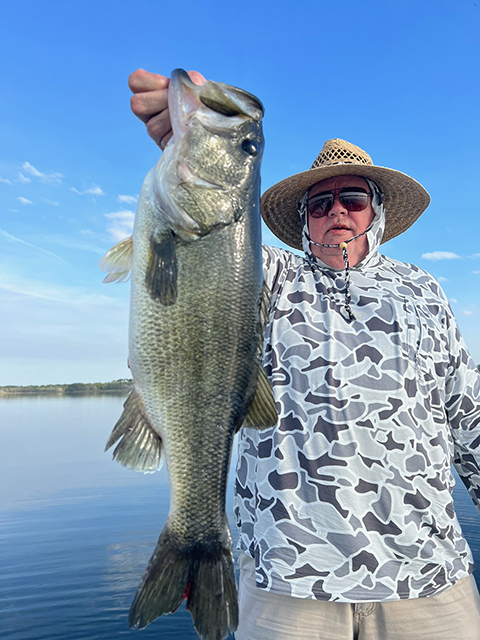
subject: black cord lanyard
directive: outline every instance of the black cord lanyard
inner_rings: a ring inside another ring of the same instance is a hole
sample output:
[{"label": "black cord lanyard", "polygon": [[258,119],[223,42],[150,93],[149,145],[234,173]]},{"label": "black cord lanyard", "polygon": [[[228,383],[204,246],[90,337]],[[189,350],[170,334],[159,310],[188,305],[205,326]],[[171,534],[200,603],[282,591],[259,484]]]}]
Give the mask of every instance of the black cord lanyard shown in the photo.
[{"label": "black cord lanyard", "polygon": [[347,244],[365,235],[373,226],[373,222],[365,231],[339,244],[324,244],[315,242],[310,238],[308,233],[306,233],[307,239],[310,243],[320,247],[333,248],[341,248],[345,267],[345,309],[347,312],[350,321],[356,320],[350,306],[351,297],[350,292],[350,268],[347,248]]}]

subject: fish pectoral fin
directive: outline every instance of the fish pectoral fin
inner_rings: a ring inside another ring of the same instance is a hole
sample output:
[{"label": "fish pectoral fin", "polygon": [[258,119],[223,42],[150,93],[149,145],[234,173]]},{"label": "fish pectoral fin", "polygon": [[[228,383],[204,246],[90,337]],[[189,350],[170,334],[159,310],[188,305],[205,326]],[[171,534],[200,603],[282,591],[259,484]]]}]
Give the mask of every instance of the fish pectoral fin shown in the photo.
[{"label": "fish pectoral fin", "polygon": [[177,278],[178,272],[177,259],[174,235],[170,230],[166,233],[158,234],[153,234],[151,240],[151,244],[147,269],[145,277],[145,282],[150,293],[153,297],[159,299],[162,304],[167,305],[174,304],[177,296]]},{"label": "fish pectoral fin", "polygon": [[250,406],[245,420],[243,426],[251,428],[255,428],[260,430],[272,427],[277,423],[278,417],[277,411],[273,394],[270,384],[263,366],[259,365],[259,369],[258,376],[256,393]]},{"label": "fish pectoral fin", "polygon": [[133,262],[133,237],[129,236],[112,247],[99,262],[100,269],[108,274],[103,281],[104,283],[119,282],[125,282],[129,279]]},{"label": "fish pectoral fin", "polygon": [[143,415],[140,406],[140,401],[135,391],[132,389],[124,404],[124,411],[115,426],[106,445],[105,451],[120,440],[113,453],[113,458],[126,467],[145,473],[152,473],[162,467],[162,441],[160,437],[153,429]]}]

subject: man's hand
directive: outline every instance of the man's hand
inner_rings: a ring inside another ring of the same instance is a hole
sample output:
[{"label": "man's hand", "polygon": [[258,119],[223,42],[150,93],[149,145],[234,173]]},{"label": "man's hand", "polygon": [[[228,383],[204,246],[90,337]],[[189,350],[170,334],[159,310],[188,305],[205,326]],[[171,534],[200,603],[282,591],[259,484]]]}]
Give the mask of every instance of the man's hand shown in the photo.
[{"label": "man's hand", "polygon": [[[138,69],[129,76],[128,84],[133,94],[131,101],[131,108],[134,114],[145,123],[149,135],[155,142],[163,150],[172,136],[172,130],[168,106],[168,92],[169,78],[158,74],[148,72],[142,69]],[[195,71],[188,72],[191,79],[195,84],[200,85],[206,81],[203,75]]]}]

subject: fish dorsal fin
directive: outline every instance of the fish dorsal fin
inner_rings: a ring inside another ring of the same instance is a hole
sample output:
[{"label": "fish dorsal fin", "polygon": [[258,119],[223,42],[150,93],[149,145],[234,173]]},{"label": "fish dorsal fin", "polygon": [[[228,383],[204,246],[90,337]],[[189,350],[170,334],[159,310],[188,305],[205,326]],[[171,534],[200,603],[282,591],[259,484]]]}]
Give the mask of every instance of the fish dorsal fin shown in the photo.
[{"label": "fish dorsal fin", "polygon": [[268,322],[269,318],[269,312],[271,292],[267,284],[265,282],[263,283],[262,294],[260,303],[259,316],[259,327],[257,351],[257,355],[259,360],[261,361],[263,352],[264,338],[265,328]]},{"label": "fish dorsal fin", "polygon": [[270,384],[263,366],[259,365],[256,393],[250,406],[243,426],[259,429],[260,430],[272,427],[277,423],[278,417],[277,411],[273,394]]},{"label": "fish dorsal fin", "polygon": [[108,274],[103,281],[104,283],[119,282],[125,282],[129,279],[133,262],[133,237],[129,236],[112,247],[102,258],[99,263],[100,269]]},{"label": "fish dorsal fin", "polygon": [[161,234],[153,234],[151,238],[151,243],[148,264],[145,279],[147,287],[151,295],[165,305],[170,305],[175,303],[177,295],[177,283],[178,269],[175,242],[173,232],[169,231]]},{"label": "fish dorsal fin", "polygon": [[113,458],[126,467],[145,473],[152,473],[162,467],[162,442],[160,437],[151,427],[143,415],[139,398],[133,389],[124,403],[124,411],[113,429],[106,446],[105,450],[109,449],[115,443],[120,440],[113,453]]},{"label": "fish dorsal fin", "polygon": [[261,302],[260,307],[260,318],[261,334],[260,347],[263,351],[263,338],[265,327],[268,321],[269,317],[269,309],[271,292],[267,284],[264,281],[263,285]]},{"label": "fish dorsal fin", "polygon": [[278,418],[275,402],[271,386],[265,371],[263,367],[260,363],[263,349],[264,335],[264,330],[268,321],[269,313],[270,290],[264,282],[260,307],[260,324],[258,350],[257,353],[259,362],[258,367],[258,375],[256,392],[247,414],[244,425],[251,428],[264,429],[274,426],[277,422]]}]

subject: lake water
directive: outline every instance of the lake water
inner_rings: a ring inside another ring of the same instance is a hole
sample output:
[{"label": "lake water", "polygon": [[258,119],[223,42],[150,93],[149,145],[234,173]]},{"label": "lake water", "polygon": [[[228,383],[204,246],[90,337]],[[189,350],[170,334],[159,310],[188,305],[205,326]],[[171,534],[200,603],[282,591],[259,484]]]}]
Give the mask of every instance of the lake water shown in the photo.
[{"label": "lake water", "polygon": [[[0,399],[0,638],[11,640],[113,640],[117,638],[198,640],[189,614],[183,607],[174,615],[161,618],[141,632],[130,630],[128,626],[128,612],[142,573],[155,545],[168,513],[168,484],[165,470],[149,476],[127,470],[111,460],[111,453],[103,453],[104,445],[121,411],[124,398],[115,396],[49,398],[45,396]],[[455,489],[456,511],[480,569],[480,517],[460,481]],[[227,509],[232,523],[232,484],[230,480],[227,501]],[[480,584],[480,573],[477,569],[476,578]]]}]

